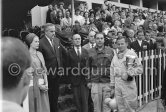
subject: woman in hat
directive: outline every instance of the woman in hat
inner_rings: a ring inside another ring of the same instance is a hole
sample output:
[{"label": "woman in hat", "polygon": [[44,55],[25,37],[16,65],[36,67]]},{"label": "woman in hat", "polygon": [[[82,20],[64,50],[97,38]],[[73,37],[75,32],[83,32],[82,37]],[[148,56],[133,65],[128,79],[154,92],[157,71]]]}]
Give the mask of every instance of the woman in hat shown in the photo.
[{"label": "woman in hat", "polygon": [[32,112],[50,112],[49,104],[48,93],[48,87],[47,74],[46,76],[47,71],[45,66],[45,62],[42,53],[36,50],[39,48],[39,37],[33,33],[29,33],[26,37],[25,43],[28,45],[26,46],[28,46],[32,61],[32,65],[31,65],[34,70],[33,75],[30,81],[30,86],[28,95],[29,97],[29,111]]}]

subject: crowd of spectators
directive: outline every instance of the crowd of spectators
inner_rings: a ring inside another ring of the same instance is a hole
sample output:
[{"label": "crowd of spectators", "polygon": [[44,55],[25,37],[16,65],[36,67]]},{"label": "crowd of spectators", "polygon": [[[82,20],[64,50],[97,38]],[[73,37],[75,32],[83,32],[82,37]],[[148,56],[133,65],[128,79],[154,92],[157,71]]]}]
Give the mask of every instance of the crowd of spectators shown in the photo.
[{"label": "crowd of spectators", "polygon": [[[71,31],[75,33],[80,32],[88,32],[93,31],[98,32],[102,32],[105,34],[105,38],[106,40],[105,45],[109,46],[113,46],[111,44],[112,39],[115,39],[120,36],[126,36],[129,40],[129,44],[136,40],[139,40],[139,32],[143,32],[142,36],[143,36],[141,40],[146,41],[145,44],[149,43],[150,45],[147,46],[147,49],[164,48],[166,45],[165,33],[166,31],[166,13],[163,11],[157,11],[153,12],[148,9],[147,10],[139,9],[132,9],[129,4],[129,8],[125,8],[114,6],[111,2],[106,0],[103,5],[94,9],[89,9],[88,10],[87,3],[80,3],[80,5],[75,9],[75,13],[73,17],[73,21],[72,18],[71,5],[69,5],[68,9],[64,9],[64,7],[65,3],[61,2],[58,4],[51,4],[49,5],[49,9],[47,13],[47,22],[52,23],[57,25],[60,30]],[[86,44],[86,40],[82,45]]]}]

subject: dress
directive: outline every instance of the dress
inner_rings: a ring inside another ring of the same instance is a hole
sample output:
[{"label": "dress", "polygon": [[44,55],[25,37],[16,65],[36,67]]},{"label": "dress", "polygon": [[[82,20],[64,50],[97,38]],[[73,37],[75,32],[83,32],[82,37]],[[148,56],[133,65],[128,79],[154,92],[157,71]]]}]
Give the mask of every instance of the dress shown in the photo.
[{"label": "dress", "polygon": [[35,71],[34,71],[32,79],[30,81],[29,95],[29,112],[50,112],[49,103],[48,94],[47,90],[46,92],[40,89],[39,87],[39,83],[43,83],[43,84],[46,82],[43,82],[44,78],[43,74],[38,72],[40,71],[39,70],[43,69],[42,68],[42,63],[39,57],[38,55],[37,57],[37,53],[36,55],[31,55],[32,59],[32,66]]}]

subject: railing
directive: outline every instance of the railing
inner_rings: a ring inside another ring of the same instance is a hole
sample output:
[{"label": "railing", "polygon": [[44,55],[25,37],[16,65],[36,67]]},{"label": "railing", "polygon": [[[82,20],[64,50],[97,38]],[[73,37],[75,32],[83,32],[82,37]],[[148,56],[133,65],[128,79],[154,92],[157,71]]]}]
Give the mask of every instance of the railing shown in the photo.
[{"label": "railing", "polygon": [[163,75],[164,75],[163,73],[165,69],[166,59],[165,61],[166,56],[165,52],[164,52],[160,50],[150,50],[152,51],[148,51],[140,52],[138,54],[139,58],[141,61],[143,65],[143,70],[144,70],[143,74],[136,76],[136,81],[138,89],[138,95],[139,107],[141,107],[146,104],[150,101],[155,100],[153,99],[159,98],[161,97],[162,79]]}]

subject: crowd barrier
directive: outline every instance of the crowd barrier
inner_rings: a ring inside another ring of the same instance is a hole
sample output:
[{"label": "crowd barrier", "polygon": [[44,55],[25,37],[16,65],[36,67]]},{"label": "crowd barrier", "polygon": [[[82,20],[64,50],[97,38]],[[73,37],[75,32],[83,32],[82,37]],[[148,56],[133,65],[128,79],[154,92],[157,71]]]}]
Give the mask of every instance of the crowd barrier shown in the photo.
[{"label": "crowd barrier", "polygon": [[138,74],[140,75],[136,76],[136,81],[138,89],[138,97],[139,107],[143,106],[144,105],[153,100],[161,97],[162,80],[162,76],[163,78],[165,68],[166,60],[165,61],[166,56],[165,52],[161,50],[149,50],[151,51],[147,51],[139,52],[138,54],[139,58],[141,61],[143,65],[143,74]]}]

